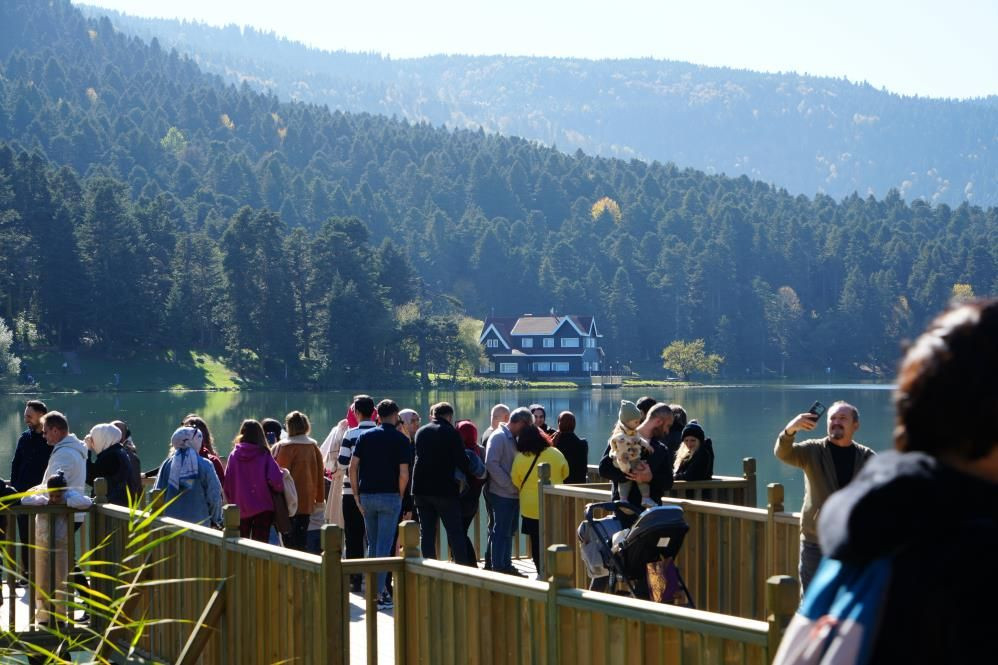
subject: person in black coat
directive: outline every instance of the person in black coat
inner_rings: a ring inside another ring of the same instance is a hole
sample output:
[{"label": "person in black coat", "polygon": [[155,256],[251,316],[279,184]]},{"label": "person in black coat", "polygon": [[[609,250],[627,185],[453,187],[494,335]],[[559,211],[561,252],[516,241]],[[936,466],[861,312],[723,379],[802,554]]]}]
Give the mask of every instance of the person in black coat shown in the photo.
[{"label": "person in black coat", "polygon": [[442,521],[455,562],[467,565],[476,565],[467,551],[462,525],[458,483],[455,478],[455,470],[460,469],[467,479],[474,476],[460,436],[452,424],[454,409],[449,403],[441,402],[431,407],[431,421],[419,429],[414,437],[416,452],[412,482],[412,492],[416,508],[419,514],[420,544],[423,557],[436,558],[436,531],[438,518]]},{"label": "person in black coat", "polygon": [[688,423],[682,432],[681,445],[677,453],[674,468],[674,480],[695,481],[711,480],[713,474],[714,453],[711,439],[706,437],[703,429],[695,419]]},{"label": "person in black coat", "polygon": [[569,411],[562,411],[557,418],[558,429],[553,438],[553,444],[565,457],[569,466],[569,475],[564,481],[568,484],[578,484],[585,483],[587,479],[589,446],[587,440],[579,438],[575,433],[576,421],[574,414]]},{"label": "person in black coat", "polygon": [[[128,506],[128,486],[132,469],[130,461],[120,442],[121,432],[114,424],[107,423],[94,426],[84,440],[85,444],[89,450],[86,466],[86,483],[92,486],[97,478],[104,478],[107,482],[107,498],[109,503],[122,506]],[[90,460],[90,453],[96,453],[96,460]]]},{"label": "person in black coat", "polygon": [[[52,451],[43,434],[41,419],[48,411],[46,405],[38,400],[31,400],[26,403],[24,414],[24,421],[27,428],[20,436],[17,442],[14,456],[12,461],[10,483],[17,492],[24,492],[46,481],[45,473]],[[17,520],[19,539],[22,545],[18,548],[21,554],[21,571],[26,576],[31,568],[33,556],[27,545],[29,524],[29,515],[18,515]]]}]

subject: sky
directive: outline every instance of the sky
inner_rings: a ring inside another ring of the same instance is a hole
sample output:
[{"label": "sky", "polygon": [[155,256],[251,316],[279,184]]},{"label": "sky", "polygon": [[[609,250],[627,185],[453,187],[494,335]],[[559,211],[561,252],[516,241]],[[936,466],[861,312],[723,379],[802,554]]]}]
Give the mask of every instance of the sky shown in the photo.
[{"label": "sky", "polygon": [[968,98],[998,94],[998,0],[823,0],[668,0],[648,1],[614,0],[465,0],[461,2],[450,0],[311,0],[85,0],[89,4],[140,16],[189,19],[215,25],[248,25],[327,50],[378,52],[398,59],[437,54],[516,55],[592,58],[649,57],[770,72],[788,71],[862,81],[902,94],[932,97]]}]

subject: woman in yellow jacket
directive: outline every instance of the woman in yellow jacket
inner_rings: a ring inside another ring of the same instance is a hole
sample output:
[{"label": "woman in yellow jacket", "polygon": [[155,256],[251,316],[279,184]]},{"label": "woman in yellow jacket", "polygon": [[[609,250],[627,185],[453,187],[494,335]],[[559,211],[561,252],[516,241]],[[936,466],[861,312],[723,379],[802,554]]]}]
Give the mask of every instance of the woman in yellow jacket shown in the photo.
[{"label": "woman in yellow jacket", "polygon": [[545,433],[533,425],[523,429],[516,441],[517,454],[514,459],[511,471],[511,478],[515,486],[519,487],[520,512],[522,516],[521,533],[530,536],[531,555],[536,567],[539,571],[540,550],[538,523],[539,516],[538,479],[537,465],[547,463],[551,468],[551,483],[560,484],[567,478],[569,471],[567,460],[558,449],[550,446],[550,440]]}]

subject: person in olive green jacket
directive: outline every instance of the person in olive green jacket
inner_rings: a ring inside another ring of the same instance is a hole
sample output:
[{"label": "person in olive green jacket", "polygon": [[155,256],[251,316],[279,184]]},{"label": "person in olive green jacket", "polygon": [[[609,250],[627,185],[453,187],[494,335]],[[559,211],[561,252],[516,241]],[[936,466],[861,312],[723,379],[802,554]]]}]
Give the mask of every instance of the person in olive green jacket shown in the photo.
[{"label": "person in olive green jacket", "polygon": [[853,436],[860,426],[858,409],[848,403],[839,401],[833,404],[828,411],[827,437],[795,442],[795,434],[800,430],[811,431],[817,426],[818,416],[811,413],[802,413],[791,420],[777,438],[774,450],[775,456],[784,463],[803,469],[805,477],[805,489],[801,518],[799,577],[803,594],[809,585],[822,556],[817,533],[818,515],[826,499],[833,493],[848,484],[859,472],[865,462],[875,454],[873,450],[854,441]]}]

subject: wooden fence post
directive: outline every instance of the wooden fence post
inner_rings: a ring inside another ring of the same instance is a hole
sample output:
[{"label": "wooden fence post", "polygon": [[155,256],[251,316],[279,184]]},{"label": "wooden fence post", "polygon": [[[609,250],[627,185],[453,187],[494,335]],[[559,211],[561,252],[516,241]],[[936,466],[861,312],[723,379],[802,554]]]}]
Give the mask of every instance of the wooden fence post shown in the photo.
[{"label": "wooden fence post", "polygon": [[240,512],[238,506],[234,504],[225,504],[222,509],[223,517],[223,538],[238,538],[240,535]]},{"label": "wooden fence post", "polygon": [[322,566],[321,570],[322,590],[322,614],[319,624],[320,630],[325,637],[325,662],[331,665],[343,665],[348,662],[349,634],[348,616],[343,613],[347,602],[342,569],[343,541],[343,531],[340,526],[333,524],[326,524],[321,527],[320,535],[322,551]]},{"label": "wooden fence post", "polygon": [[538,474],[538,536],[538,550],[542,555],[538,564],[537,579],[544,579],[545,554],[549,539],[545,533],[549,526],[549,522],[554,516],[546,515],[544,504],[544,490],[546,486],[550,486],[551,469],[549,463],[540,463],[537,468]]},{"label": "wooden fence post", "polygon": [[[418,523],[412,520],[406,520],[399,525],[399,541],[401,545],[403,559],[397,576],[394,581],[395,665],[407,665],[409,652],[407,629],[410,619],[408,612],[408,574],[406,570],[407,559],[421,559],[419,528]],[[422,627],[416,626],[417,631]]]},{"label": "wooden fence post", "polygon": [[780,483],[769,483],[767,487],[767,510],[765,554],[766,558],[764,572],[765,576],[774,575],[780,572],[776,570],[776,531],[775,514],[783,511],[784,489]]},{"label": "wooden fence post", "polygon": [[743,477],[747,482],[744,505],[753,508],[757,507],[756,503],[757,499],[757,481],[756,470],[757,466],[756,459],[751,457],[743,458]]},{"label": "wooden fence post", "polygon": [[767,661],[771,661],[775,656],[783,635],[799,604],[799,586],[795,578],[784,575],[775,575],[768,578],[766,585],[766,597],[768,632],[768,650]]},{"label": "wooden fence post", "polygon": [[[95,507],[90,511],[90,539],[89,548],[92,550],[99,546],[107,535],[107,519],[102,512],[101,508],[108,503],[108,484],[106,478],[95,478],[93,486]],[[111,581],[97,577],[92,577],[90,583],[109,599],[117,596]],[[105,546],[105,551],[94,557],[98,560],[120,561],[123,557],[123,553],[115,551],[117,544],[110,541]],[[98,632],[104,633],[108,626],[108,617],[102,612],[90,612],[93,628]],[[73,567],[73,562],[70,562],[70,571]],[[81,541],[81,550],[85,545]]]},{"label": "wooden fence post", "polygon": [[549,572],[546,608],[547,622],[546,638],[547,642],[547,665],[558,665],[560,661],[560,642],[561,636],[558,597],[559,590],[572,588],[574,580],[574,572],[575,558],[570,547],[563,544],[549,546],[544,554],[547,561],[546,568]]}]

